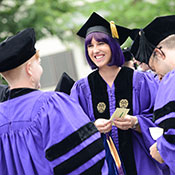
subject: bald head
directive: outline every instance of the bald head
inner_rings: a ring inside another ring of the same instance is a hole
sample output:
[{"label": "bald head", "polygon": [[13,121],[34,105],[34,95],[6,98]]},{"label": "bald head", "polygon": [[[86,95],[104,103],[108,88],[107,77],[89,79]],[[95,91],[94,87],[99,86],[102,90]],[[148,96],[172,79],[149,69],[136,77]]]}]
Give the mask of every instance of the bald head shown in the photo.
[{"label": "bald head", "polygon": [[158,45],[158,47],[161,46],[164,48],[168,49],[172,50],[170,49],[175,49],[175,35],[174,34],[169,36],[168,37],[161,41]]}]

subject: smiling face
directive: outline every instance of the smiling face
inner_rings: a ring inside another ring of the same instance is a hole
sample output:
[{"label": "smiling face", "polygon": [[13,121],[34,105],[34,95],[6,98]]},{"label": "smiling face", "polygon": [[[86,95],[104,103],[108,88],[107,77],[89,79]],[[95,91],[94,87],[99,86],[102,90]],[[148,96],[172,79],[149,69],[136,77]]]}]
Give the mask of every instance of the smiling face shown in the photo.
[{"label": "smiling face", "polygon": [[93,63],[99,68],[106,66],[107,66],[111,59],[111,55],[112,55],[110,47],[108,44],[102,41],[97,41],[93,38],[92,37],[91,43],[87,45],[87,48],[88,54]]}]

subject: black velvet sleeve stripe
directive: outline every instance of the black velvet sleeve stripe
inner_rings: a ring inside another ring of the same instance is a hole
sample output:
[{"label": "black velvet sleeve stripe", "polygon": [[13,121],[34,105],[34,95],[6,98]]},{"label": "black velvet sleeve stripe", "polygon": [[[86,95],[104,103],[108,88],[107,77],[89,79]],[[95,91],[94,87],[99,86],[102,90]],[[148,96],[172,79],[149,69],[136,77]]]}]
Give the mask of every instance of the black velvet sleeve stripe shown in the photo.
[{"label": "black velvet sleeve stripe", "polygon": [[88,161],[99,153],[104,149],[103,142],[101,138],[99,138],[99,139],[95,141],[79,152],[78,153],[54,168],[54,174],[58,174],[63,175],[67,174],[73,171]]},{"label": "black velvet sleeve stripe", "polygon": [[57,158],[65,154],[74,148],[95,133],[98,132],[96,128],[92,122],[89,122],[89,123],[83,126],[73,133],[64,139],[60,142],[52,146],[46,150],[46,158],[50,161],[52,161]]},{"label": "black velvet sleeve stripe", "polygon": [[[165,120],[163,120],[160,124],[159,122],[159,127],[164,128],[164,132],[168,131],[170,129],[175,129],[175,118],[169,118]],[[175,142],[175,135],[170,135],[164,134],[164,138],[170,143],[174,144]]]},{"label": "black velvet sleeve stripe", "polygon": [[175,135],[165,135],[164,133],[164,137],[169,143],[174,144],[175,142]]},{"label": "black velvet sleeve stripe", "polygon": [[164,132],[168,131],[170,129],[175,129],[175,118],[169,118],[165,120],[163,120],[160,124],[159,122],[159,127],[164,128]]},{"label": "black velvet sleeve stripe", "polygon": [[154,121],[155,121],[160,118],[172,112],[175,112],[175,101],[172,101],[168,103],[161,108],[154,111],[153,120]]},{"label": "black velvet sleeve stripe", "polygon": [[91,175],[96,174],[97,175],[101,175],[101,171],[104,164],[104,162],[105,158],[104,158],[99,161],[93,166],[88,169],[79,175]]}]

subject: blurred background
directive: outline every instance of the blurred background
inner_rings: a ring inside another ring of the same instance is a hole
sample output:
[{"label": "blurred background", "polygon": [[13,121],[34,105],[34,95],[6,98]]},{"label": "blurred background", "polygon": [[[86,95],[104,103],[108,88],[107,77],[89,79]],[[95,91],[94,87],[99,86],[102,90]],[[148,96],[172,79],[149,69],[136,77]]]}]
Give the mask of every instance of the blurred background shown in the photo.
[{"label": "blurred background", "polygon": [[[109,21],[113,20],[116,24],[131,28],[144,28],[144,26],[158,16],[175,14],[175,0],[0,0],[0,41],[1,41],[23,29],[29,27],[33,27],[35,30],[37,39],[36,48],[40,51],[41,61],[44,71],[41,81],[42,90],[54,90],[63,72],[67,73],[75,80],[77,80],[88,75],[91,71],[86,61],[84,54],[84,43],[76,34],[76,33],[94,10]],[[130,45],[131,41],[127,40],[122,47],[122,48]],[[5,83],[2,79],[0,83]]]}]

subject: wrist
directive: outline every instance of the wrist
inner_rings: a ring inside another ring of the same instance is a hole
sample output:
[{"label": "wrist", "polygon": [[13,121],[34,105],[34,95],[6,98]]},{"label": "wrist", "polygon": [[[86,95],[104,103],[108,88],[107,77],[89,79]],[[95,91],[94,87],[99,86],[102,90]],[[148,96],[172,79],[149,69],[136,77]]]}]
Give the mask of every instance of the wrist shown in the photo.
[{"label": "wrist", "polygon": [[137,116],[136,119],[132,127],[132,129],[136,129],[139,124]]}]

